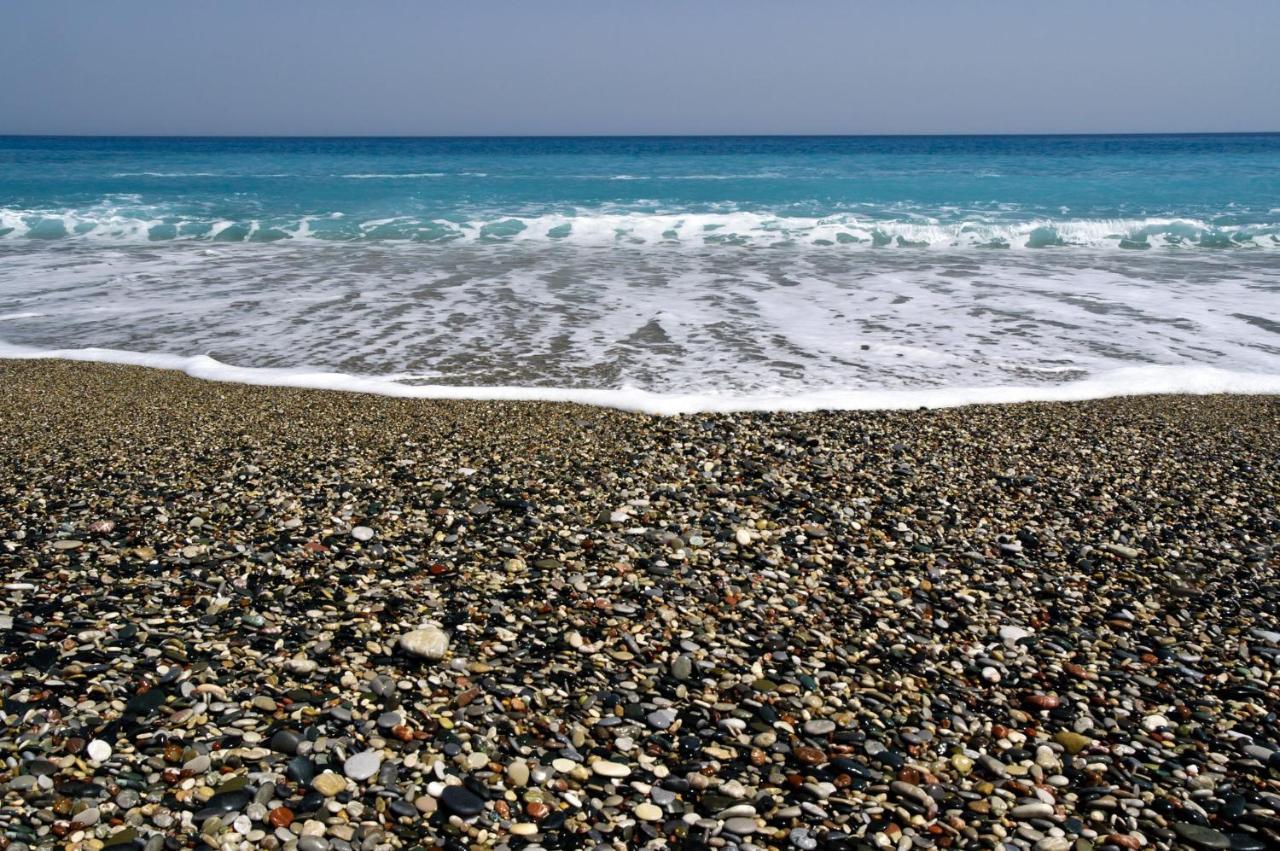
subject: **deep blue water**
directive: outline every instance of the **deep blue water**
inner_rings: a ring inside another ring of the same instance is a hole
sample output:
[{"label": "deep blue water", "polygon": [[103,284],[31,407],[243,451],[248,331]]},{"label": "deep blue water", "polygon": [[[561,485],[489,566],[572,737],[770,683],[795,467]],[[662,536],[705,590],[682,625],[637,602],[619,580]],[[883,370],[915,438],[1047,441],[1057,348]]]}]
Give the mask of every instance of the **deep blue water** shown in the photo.
[{"label": "deep blue water", "polygon": [[867,406],[1177,390],[1280,389],[1280,134],[1143,136],[320,139],[0,138],[0,355],[48,352],[176,366],[202,375],[419,394],[550,395],[668,410],[728,407]]},{"label": "deep blue water", "polygon": [[1255,135],[854,137],[301,139],[69,138],[0,137],[0,233],[9,238],[219,239],[264,241],[293,238],[455,240],[545,239],[837,244],[1046,246],[1059,243],[1152,245],[1273,246],[1280,243],[1280,134]]}]

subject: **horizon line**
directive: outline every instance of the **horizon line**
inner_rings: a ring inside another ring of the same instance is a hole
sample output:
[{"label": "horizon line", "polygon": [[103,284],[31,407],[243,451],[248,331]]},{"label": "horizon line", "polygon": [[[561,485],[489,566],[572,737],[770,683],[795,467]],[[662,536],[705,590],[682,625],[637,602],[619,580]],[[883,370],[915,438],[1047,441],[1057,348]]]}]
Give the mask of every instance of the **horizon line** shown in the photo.
[{"label": "horizon line", "polygon": [[595,139],[648,138],[663,139],[728,138],[876,138],[1003,137],[1007,138],[1141,136],[1247,136],[1280,135],[1280,129],[1270,130],[1128,131],[1012,132],[943,132],[793,133],[708,132],[704,133],[650,132],[614,133],[468,133],[446,134],[360,133],[309,134],[259,133],[49,133],[0,132],[0,138],[97,139],[423,139]]}]

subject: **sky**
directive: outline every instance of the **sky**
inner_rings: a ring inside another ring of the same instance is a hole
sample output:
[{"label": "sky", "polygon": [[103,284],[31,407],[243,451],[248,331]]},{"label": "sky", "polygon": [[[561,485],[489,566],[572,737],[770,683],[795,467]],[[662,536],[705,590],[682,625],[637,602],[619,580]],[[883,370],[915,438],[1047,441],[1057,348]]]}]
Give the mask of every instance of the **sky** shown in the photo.
[{"label": "sky", "polygon": [[1280,3],[1275,0],[1074,0],[1066,4],[1036,0],[683,0],[519,0],[218,0],[0,1],[0,134],[282,135],[779,134],[1278,131],[1280,121]]}]

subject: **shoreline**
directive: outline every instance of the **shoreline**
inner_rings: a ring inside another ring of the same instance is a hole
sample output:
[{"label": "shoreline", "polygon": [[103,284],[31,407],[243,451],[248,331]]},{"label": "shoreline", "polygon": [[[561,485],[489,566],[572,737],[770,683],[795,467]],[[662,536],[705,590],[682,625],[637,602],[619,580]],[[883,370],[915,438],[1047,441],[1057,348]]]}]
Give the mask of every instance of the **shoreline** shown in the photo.
[{"label": "shoreline", "polygon": [[428,400],[206,381],[162,369],[56,360],[0,360],[0,791],[0,833],[9,847],[163,848],[166,840],[215,848],[618,847],[830,848],[1007,846],[1045,851],[1121,848],[1266,848],[1280,841],[1280,633],[1274,623],[1280,607],[1280,395],[1158,395],[901,411],[704,413],[667,417],[559,402]]},{"label": "shoreline", "polygon": [[837,390],[825,389],[781,393],[763,390],[752,393],[666,393],[633,388],[589,388],[494,385],[407,384],[396,376],[377,377],[302,368],[240,367],[222,363],[207,355],[187,356],[95,348],[40,350],[0,342],[0,361],[57,361],[138,367],[176,372],[201,380],[260,387],[342,392],[401,399],[576,404],[658,416],[755,413],[796,413],[901,411],[1028,403],[1078,402],[1138,396],[1208,396],[1213,395],[1280,396],[1280,375],[1225,370],[1214,367],[1145,365],[1115,369],[1078,379],[1018,386],[1010,385]]}]

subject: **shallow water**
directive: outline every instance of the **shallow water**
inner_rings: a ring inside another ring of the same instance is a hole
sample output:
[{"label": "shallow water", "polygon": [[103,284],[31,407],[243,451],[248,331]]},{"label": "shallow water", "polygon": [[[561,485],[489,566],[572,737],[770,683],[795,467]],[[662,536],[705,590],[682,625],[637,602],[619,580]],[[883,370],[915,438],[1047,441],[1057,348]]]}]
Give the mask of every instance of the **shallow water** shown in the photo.
[{"label": "shallow water", "polygon": [[861,139],[353,140],[0,140],[0,354],[77,353],[82,357],[177,366],[212,377],[412,394],[556,396],[667,411],[727,407],[865,407],[1151,391],[1280,390],[1280,136],[865,138]]}]

